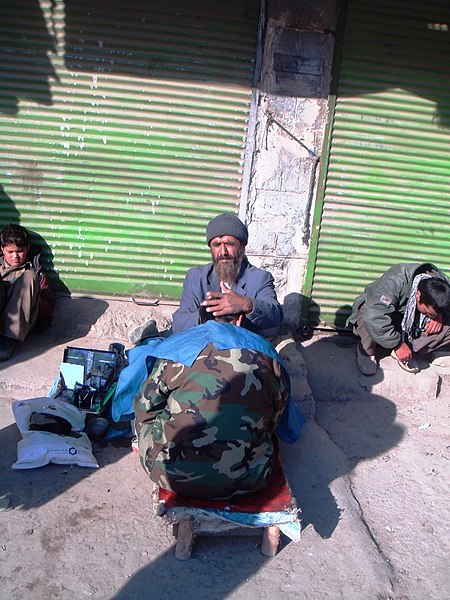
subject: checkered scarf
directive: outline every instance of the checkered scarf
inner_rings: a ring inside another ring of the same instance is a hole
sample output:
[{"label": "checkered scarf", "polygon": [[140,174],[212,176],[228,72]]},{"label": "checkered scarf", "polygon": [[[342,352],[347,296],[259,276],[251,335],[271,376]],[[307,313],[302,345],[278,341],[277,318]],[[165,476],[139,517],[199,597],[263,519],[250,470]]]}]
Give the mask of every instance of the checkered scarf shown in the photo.
[{"label": "checkered scarf", "polygon": [[[429,278],[432,276],[426,273],[423,273],[418,275],[414,278],[402,323],[402,329],[410,337],[414,323],[416,308],[416,294],[418,285],[422,279]],[[422,330],[430,318],[420,312],[419,317],[419,329]]]}]

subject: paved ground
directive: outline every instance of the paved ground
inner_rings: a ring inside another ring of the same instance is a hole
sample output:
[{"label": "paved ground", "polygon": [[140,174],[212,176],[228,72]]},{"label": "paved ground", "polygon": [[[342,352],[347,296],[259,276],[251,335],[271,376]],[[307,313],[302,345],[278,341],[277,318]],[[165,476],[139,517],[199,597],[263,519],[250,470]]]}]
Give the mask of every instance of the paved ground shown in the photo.
[{"label": "paved ground", "polygon": [[[151,513],[148,482],[130,446],[130,437],[93,447],[100,466],[97,470],[53,465],[26,471],[12,471],[19,434],[10,410],[11,400],[45,395],[56,375],[65,345],[106,348],[111,341],[126,342],[126,331],[149,315],[149,309],[112,302],[78,300],[65,303],[58,314],[60,325],[47,335],[32,336],[10,362],[1,365],[0,378],[0,503],[9,504],[0,514],[0,600],[138,599],[236,599],[271,598],[369,600],[442,600],[450,598],[448,509],[450,376],[447,369],[431,365],[418,376],[400,372],[388,357],[376,378],[359,378],[355,370],[353,338],[321,335],[300,343],[287,338],[279,345],[293,376],[293,389],[309,419],[300,440],[294,446],[282,445],[283,463],[302,512],[303,539],[298,544],[285,541],[277,557],[268,560],[257,551],[257,538],[198,538],[190,561],[181,562],[174,559],[172,530]],[[170,322],[170,305],[155,314],[160,325]]]}]

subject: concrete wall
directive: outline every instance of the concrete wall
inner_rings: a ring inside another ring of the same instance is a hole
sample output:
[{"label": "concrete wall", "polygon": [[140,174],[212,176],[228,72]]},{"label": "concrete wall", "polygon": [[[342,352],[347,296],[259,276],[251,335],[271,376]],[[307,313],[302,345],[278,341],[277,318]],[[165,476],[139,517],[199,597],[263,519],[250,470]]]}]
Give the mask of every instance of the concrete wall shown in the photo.
[{"label": "concrete wall", "polygon": [[252,263],[270,270],[275,278],[280,302],[284,303],[285,321],[294,328],[298,326],[301,306],[301,292],[309,250],[310,229],[316,194],[328,106],[337,12],[337,0],[269,0],[267,4],[267,24],[264,38],[261,76],[255,118],[256,122],[247,205],[243,211],[249,227],[249,243],[247,253]]}]

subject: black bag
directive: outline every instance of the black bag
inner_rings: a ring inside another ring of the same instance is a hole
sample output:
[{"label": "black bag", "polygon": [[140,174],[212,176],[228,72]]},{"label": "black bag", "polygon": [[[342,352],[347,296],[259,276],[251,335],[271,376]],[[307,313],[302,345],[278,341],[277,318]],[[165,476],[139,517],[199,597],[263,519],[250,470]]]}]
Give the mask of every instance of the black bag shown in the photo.
[{"label": "black bag", "polygon": [[29,430],[38,431],[43,431],[63,435],[68,435],[71,433],[72,427],[71,423],[62,417],[46,413],[33,412],[30,417]]}]

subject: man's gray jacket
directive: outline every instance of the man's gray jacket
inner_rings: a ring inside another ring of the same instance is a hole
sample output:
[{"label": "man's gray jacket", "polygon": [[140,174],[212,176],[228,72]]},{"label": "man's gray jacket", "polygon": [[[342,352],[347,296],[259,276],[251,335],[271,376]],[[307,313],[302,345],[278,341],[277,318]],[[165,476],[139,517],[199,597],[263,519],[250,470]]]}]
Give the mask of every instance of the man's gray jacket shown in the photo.
[{"label": "man's gray jacket", "polygon": [[391,267],[377,280],[367,285],[365,292],[354,301],[351,314],[347,321],[347,325],[352,325],[356,323],[361,306],[365,303],[365,311],[364,324],[372,339],[380,346],[391,349],[395,348],[402,342],[402,334],[400,326],[406,307],[414,278],[418,274],[428,272],[432,276],[448,280],[446,276],[438,270],[436,266],[430,263],[401,263]]},{"label": "man's gray jacket", "polygon": [[[245,257],[239,275],[233,288],[236,293],[250,298],[253,303],[253,311],[245,316],[243,326],[248,329],[265,337],[270,337],[278,335],[282,317],[282,311],[277,299],[272,275],[268,272],[251,265]],[[212,262],[203,266],[191,268],[186,275],[183,287],[183,292],[179,309],[173,314],[173,333],[179,333],[199,323],[199,308],[208,291],[220,292],[220,283],[218,279]]]}]

